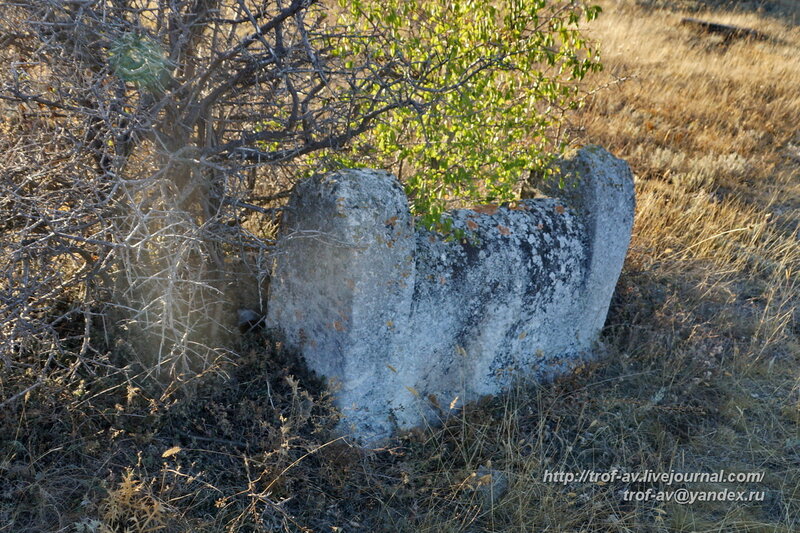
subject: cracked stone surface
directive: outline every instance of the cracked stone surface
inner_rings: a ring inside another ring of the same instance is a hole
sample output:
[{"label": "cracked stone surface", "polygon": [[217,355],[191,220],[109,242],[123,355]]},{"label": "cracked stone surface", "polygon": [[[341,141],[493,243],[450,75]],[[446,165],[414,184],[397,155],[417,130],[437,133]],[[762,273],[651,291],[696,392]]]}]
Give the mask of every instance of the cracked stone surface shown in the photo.
[{"label": "cracked stone surface", "polygon": [[343,416],[339,431],[366,445],[375,444],[398,430],[437,420],[473,400],[505,390],[517,375],[545,380],[597,355],[596,343],[629,245],[634,215],[633,177],[627,164],[599,147],[586,147],[565,157],[560,164],[562,188],[547,184],[539,190],[545,197],[521,202],[515,208],[490,206],[451,212],[453,227],[467,232],[467,240],[447,240],[439,234],[415,227],[401,183],[388,173],[372,170],[344,170],[306,180],[295,187],[283,219],[270,290],[267,325],[282,331],[287,345],[300,351],[311,369],[328,378]]}]

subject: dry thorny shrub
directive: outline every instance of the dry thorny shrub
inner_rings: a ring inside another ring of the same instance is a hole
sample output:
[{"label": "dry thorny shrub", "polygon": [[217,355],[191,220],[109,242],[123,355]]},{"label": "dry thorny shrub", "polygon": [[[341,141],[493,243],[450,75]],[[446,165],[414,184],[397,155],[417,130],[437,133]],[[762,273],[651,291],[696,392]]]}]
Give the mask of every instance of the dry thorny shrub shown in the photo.
[{"label": "dry thorny shrub", "polygon": [[[49,354],[31,370],[33,378],[6,385],[6,398],[40,385],[55,368],[92,373],[110,364],[108,350],[128,351],[134,375],[182,381],[232,355],[226,348],[233,336],[236,305],[260,306],[252,287],[263,289],[275,215],[293,182],[315,166],[305,157],[320,151],[315,161],[324,166],[324,151],[336,150],[369,127],[373,118],[390,109],[411,104],[398,88],[399,81],[380,74],[371,55],[344,59],[332,51],[339,42],[386,41],[380,30],[359,32],[334,22],[320,2],[296,0],[284,4],[241,1],[163,3],[144,0],[77,2],[11,0],[3,2],[0,23],[4,69],[0,81],[3,123],[1,191],[2,236],[0,322],[5,365],[22,369],[31,354]],[[76,349],[66,344],[72,339],[82,344]],[[112,346],[122,338],[130,346]]]}]

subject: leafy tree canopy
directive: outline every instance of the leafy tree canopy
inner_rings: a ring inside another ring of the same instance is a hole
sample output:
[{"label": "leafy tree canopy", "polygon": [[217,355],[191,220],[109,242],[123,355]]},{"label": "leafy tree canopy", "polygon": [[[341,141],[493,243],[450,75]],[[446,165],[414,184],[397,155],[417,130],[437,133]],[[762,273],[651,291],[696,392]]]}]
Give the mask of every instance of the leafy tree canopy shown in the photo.
[{"label": "leafy tree canopy", "polygon": [[[597,52],[591,48],[579,30],[579,23],[595,19],[601,8],[573,1],[561,2],[510,0],[466,0],[441,3],[421,0],[353,1],[340,0],[339,23],[372,37],[368,39],[349,38],[337,44],[332,53],[353,65],[356,58],[368,57],[375,62],[378,80],[393,80],[391,87],[411,103],[394,109],[377,119],[375,129],[355,142],[350,154],[337,157],[339,165],[363,165],[365,153],[403,177],[417,213],[429,225],[438,221],[450,198],[478,203],[514,200],[519,182],[533,170],[544,171],[550,158],[561,148],[560,124],[565,110],[577,106],[578,88],[574,82],[601,68]],[[378,97],[386,88],[379,82],[364,87],[364,95]]]}]

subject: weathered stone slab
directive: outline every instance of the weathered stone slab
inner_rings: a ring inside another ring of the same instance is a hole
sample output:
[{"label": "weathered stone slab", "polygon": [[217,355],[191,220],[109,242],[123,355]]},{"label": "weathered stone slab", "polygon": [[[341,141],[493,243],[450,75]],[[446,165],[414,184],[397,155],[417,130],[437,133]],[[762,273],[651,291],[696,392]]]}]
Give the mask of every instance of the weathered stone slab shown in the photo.
[{"label": "weathered stone slab", "polygon": [[561,165],[566,188],[547,191],[556,197],[523,201],[515,210],[505,207],[453,211],[454,227],[467,232],[467,242],[448,240],[435,233],[415,228],[401,185],[388,173],[370,170],[344,170],[298,184],[286,210],[271,282],[267,324],[284,332],[287,345],[301,351],[311,369],[330,378],[343,416],[341,430],[368,445],[394,432],[434,419],[481,396],[502,391],[516,375],[547,379],[592,356],[630,240],[634,207],[633,179],[627,164],[598,147],[588,147],[566,158]]}]

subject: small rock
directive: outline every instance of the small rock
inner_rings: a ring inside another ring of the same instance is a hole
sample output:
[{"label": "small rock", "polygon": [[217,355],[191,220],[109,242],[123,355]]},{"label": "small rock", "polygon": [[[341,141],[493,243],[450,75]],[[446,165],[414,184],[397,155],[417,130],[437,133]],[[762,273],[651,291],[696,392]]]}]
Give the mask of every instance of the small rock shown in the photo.
[{"label": "small rock", "polygon": [[264,324],[264,317],[252,309],[244,308],[237,310],[237,325],[241,333],[245,333],[257,330],[263,328]]},{"label": "small rock", "polygon": [[476,472],[476,480],[475,487],[484,504],[490,506],[498,505],[499,500],[508,492],[508,478],[504,472],[484,466],[480,466]]}]

